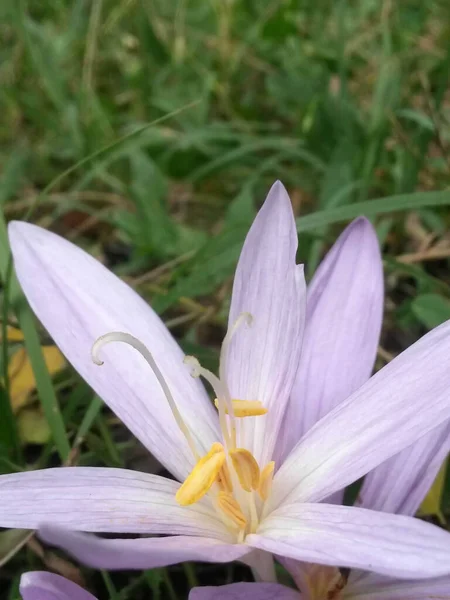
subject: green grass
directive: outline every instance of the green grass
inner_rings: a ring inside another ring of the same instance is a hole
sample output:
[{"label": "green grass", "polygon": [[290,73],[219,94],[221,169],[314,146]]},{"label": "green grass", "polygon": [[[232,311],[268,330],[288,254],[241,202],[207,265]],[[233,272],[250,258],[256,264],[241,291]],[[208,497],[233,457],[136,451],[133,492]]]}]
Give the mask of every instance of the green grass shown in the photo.
[{"label": "green grass", "polygon": [[[4,0],[0,4],[0,115],[0,204],[4,221],[26,218],[63,235],[103,259],[136,288],[163,317],[186,349],[213,367],[226,320],[233,271],[247,228],[273,180],[281,178],[290,192],[298,219],[299,261],[306,261],[308,277],[346,222],[363,213],[373,220],[383,244],[387,281],[386,314],[381,356],[397,353],[449,314],[450,97],[448,93],[450,70],[450,6],[446,0],[348,1],[165,0]],[[36,401],[41,403],[53,437],[45,447],[21,447],[8,399],[7,361],[12,348],[3,334],[0,439],[0,472],[72,462],[79,464],[137,465],[143,453],[77,375],[67,370],[53,382],[44,366],[39,341],[49,341],[34,319],[8,267],[9,255],[3,223],[0,230],[3,325],[19,322],[37,381]],[[231,572],[225,568],[197,565],[145,573],[100,575],[84,570],[90,589],[102,597],[145,598],[150,587],[155,598],[185,598],[189,580],[226,582]],[[18,574],[30,568],[45,568],[32,545],[13,552],[16,538],[0,539],[0,556],[10,556],[0,576],[0,589],[11,586],[0,598],[14,598]],[[449,485],[441,508],[450,512]]]}]

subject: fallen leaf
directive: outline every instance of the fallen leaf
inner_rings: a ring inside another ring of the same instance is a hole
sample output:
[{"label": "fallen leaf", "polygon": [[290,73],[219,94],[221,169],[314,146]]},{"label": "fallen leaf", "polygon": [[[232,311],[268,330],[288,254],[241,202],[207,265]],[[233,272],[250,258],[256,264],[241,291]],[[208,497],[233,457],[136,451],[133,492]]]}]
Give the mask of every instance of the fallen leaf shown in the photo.
[{"label": "fallen leaf", "polygon": [[48,423],[40,407],[27,407],[22,409],[17,416],[17,424],[19,436],[22,442],[30,444],[38,444],[43,445],[49,441],[51,433]]},{"label": "fallen leaf", "polygon": [[8,325],[7,328],[7,337],[8,341],[15,342],[23,341],[24,340],[24,336],[21,330],[15,327]]},{"label": "fallen leaf", "polygon": [[[34,374],[27,354],[25,348],[19,348],[12,356],[8,366],[8,370],[10,381],[10,395],[13,412],[16,413],[23,407],[27,405],[31,392],[35,389],[36,385]],[[64,368],[65,364],[64,358],[56,346],[45,346],[42,348],[45,361],[50,374],[53,375],[60,371]]]}]

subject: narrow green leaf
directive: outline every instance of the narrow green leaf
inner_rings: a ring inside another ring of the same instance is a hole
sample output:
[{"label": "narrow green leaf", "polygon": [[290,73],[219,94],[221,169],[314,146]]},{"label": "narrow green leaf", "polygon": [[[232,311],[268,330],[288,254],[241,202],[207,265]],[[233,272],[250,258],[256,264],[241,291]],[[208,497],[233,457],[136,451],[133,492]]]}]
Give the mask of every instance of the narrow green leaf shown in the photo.
[{"label": "narrow green leaf", "polygon": [[429,206],[446,206],[450,205],[450,192],[444,191],[442,192],[420,192],[408,194],[397,195],[379,199],[369,200],[329,210],[318,211],[304,216],[297,219],[297,231],[300,232],[310,231],[322,226],[350,220],[362,215],[369,217],[373,217],[378,215],[407,210],[412,210]]},{"label": "narrow green leaf", "polygon": [[0,184],[0,205],[4,205],[5,202],[14,196],[19,188],[23,177],[29,153],[27,148],[19,146],[11,154],[3,165],[3,172]]},{"label": "narrow green leaf", "polygon": [[119,596],[115,586],[108,572],[104,570],[100,570],[104,582],[108,592],[108,596],[109,596],[111,600],[118,600]]},{"label": "narrow green leaf", "polygon": [[79,427],[75,440],[75,445],[78,445],[83,439],[92,426],[95,420],[99,414],[104,402],[96,394],[92,399],[85,413],[82,421]]},{"label": "narrow green leaf", "polygon": [[421,294],[414,299],[411,304],[411,309],[415,316],[430,330],[446,321],[450,319],[450,301],[440,295],[431,293],[429,294]]},{"label": "narrow green leaf", "polygon": [[54,390],[52,380],[48,372],[45,362],[37,329],[36,328],[34,317],[29,306],[24,297],[19,302],[15,304],[15,310],[19,324],[25,338],[25,347],[31,363],[36,381],[37,392],[55,443],[56,448],[63,462],[67,459],[70,448],[64,423],[57,398]]},{"label": "narrow green leaf", "polygon": [[16,426],[16,422],[12,411],[8,393],[6,391],[3,385],[0,385],[0,452],[0,456],[7,456],[18,455],[20,446],[19,443]]}]

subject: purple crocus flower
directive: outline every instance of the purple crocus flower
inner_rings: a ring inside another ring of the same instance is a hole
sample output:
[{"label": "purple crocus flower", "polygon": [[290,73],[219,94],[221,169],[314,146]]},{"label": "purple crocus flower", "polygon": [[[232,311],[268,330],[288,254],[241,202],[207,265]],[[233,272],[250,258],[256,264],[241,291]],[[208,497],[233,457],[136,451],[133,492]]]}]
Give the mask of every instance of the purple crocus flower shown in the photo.
[{"label": "purple crocus flower", "polygon": [[[332,256],[341,261],[345,252],[345,245],[339,248],[339,241],[322,265],[308,290],[308,307],[301,362],[284,421],[291,423],[289,434],[285,439],[285,448],[296,444],[301,437],[363,382],[372,369],[378,340],[376,325],[381,306],[380,296],[375,292],[368,303],[366,287],[356,284],[352,287],[353,276],[336,282],[329,278],[317,296],[317,290]],[[450,576],[420,580],[390,578],[354,568],[345,579],[338,568],[278,557],[291,574],[298,587],[298,591],[280,585],[253,583],[243,583],[217,587],[203,587],[192,590],[188,600],[243,600],[249,598],[257,600],[279,599],[284,600],[356,600],[362,598],[366,600],[428,600],[432,598],[450,598]],[[374,510],[413,516],[418,509],[450,449],[450,424],[446,422],[402,452],[392,457],[366,475],[355,505]],[[340,282],[347,293],[347,302],[339,303],[334,307],[327,297]],[[347,304],[359,305],[360,320],[355,327],[354,311],[347,310]],[[324,334],[331,323],[335,323],[327,345],[323,343]],[[338,491],[333,496],[333,501],[342,502],[344,492]],[[359,347],[361,330],[366,331],[364,348]],[[371,314],[364,315],[363,306],[372,307]],[[320,301],[324,304],[317,321],[317,314]],[[351,234],[351,225],[341,237]],[[356,373],[347,366],[357,364]]]},{"label": "purple crocus flower", "polygon": [[[182,484],[158,476],[121,469],[63,468],[0,476],[0,526],[34,528],[51,523],[41,531],[44,538],[60,546],[87,564],[101,568],[150,568],[188,560],[222,561],[243,560],[265,579],[272,578],[271,553],[300,561],[371,570],[389,576],[417,578],[443,576],[450,572],[450,537],[438,528],[409,517],[321,502],[450,419],[450,372],[446,363],[450,345],[450,322],[435,329],[365,383],[367,367],[361,368],[359,352],[374,357],[373,340],[378,336],[380,316],[379,301],[382,288],[378,246],[369,222],[359,218],[345,231],[314,279],[309,296],[317,328],[322,321],[319,315],[352,300],[358,342],[347,353],[346,369],[355,369],[352,389],[338,392],[349,396],[300,437],[298,418],[285,419],[299,364],[305,318],[305,292],[302,268],[295,265],[297,238],[290,201],[281,183],[274,186],[247,236],[236,272],[227,334],[222,347],[219,378],[204,369],[192,358],[183,366],[181,351],[155,313],[134,292],[84,252],[55,235],[28,224],[13,223],[9,230],[17,274],[32,308],[71,363],[139,439]],[[169,535],[161,538],[100,539],[82,531]],[[212,386],[217,397],[218,414],[214,411],[201,384],[189,375],[202,375]],[[329,347],[341,325],[328,318],[320,344]],[[311,353],[304,353],[311,386],[319,366]],[[361,288],[367,290],[366,303],[355,301]],[[330,282],[347,282],[332,289]],[[92,349],[97,365],[88,360]],[[332,376],[325,387],[332,389]]]},{"label": "purple crocus flower", "polygon": [[73,582],[59,575],[47,572],[39,571],[25,573],[21,576],[20,585],[20,592],[23,600],[97,600],[94,596]]}]

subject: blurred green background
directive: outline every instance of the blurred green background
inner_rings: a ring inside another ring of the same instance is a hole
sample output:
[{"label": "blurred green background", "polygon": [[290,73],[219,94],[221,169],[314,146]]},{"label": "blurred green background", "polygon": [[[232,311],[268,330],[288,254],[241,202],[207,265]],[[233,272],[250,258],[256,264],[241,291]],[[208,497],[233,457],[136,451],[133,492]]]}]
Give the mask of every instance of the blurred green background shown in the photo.
[{"label": "blurred green background", "polygon": [[[233,272],[246,231],[274,179],[281,179],[288,189],[297,216],[300,237],[299,260],[306,263],[308,278],[338,233],[353,218],[364,213],[375,223],[384,252],[386,283],[385,322],[377,365],[381,366],[431,328],[450,317],[450,190],[450,5],[447,0],[318,0],[314,1],[267,0],[2,0],[0,7],[0,207],[0,274],[2,278],[2,336],[0,406],[0,473],[59,464],[101,464],[159,471],[153,462],[73,371],[67,369],[51,342],[32,317],[12,276],[4,224],[11,219],[28,219],[65,236],[100,259],[139,291],[160,314],[186,350],[214,368],[225,325]],[[84,581],[101,598],[183,598],[193,584],[231,581],[235,567],[188,565],[142,573],[100,574],[79,568],[20,532],[0,532],[0,591],[0,598],[16,598],[19,573],[34,568],[50,568]],[[443,520],[450,509],[449,485],[438,486],[431,518]]]}]

